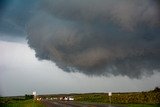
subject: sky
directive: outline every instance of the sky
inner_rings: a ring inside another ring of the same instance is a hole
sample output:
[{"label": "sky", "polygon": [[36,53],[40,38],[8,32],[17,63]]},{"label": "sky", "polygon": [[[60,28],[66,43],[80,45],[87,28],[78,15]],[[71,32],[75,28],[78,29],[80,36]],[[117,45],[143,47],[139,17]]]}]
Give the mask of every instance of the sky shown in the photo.
[{"label": "sky", "polygon": [[153,89],[158,86],[160,86],[160,47],[160,9],[158,0],[79,0],[12,0],[1,0],[0,3],[0,96],[14,96],[28,94],[32,94],[33,91],[37,91],[38,94],[78,93],[99,92],[126,92],[145,91]]}]

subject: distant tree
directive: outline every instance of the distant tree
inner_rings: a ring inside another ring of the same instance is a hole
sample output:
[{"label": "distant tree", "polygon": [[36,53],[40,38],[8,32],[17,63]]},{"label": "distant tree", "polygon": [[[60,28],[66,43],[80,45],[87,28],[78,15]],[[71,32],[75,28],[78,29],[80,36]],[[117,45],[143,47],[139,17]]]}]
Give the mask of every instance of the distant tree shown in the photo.
[{"label": "distant tree", "polygon": [[35,98],[34,97],[34,95],[29,95],[25,94],[25,98],[26,100],[31,99]]},{"label": "distant tree", "polygon": [[156,88],[152,91],[156,92],[160,92],[160,88],[158,87],[154,87]]}]

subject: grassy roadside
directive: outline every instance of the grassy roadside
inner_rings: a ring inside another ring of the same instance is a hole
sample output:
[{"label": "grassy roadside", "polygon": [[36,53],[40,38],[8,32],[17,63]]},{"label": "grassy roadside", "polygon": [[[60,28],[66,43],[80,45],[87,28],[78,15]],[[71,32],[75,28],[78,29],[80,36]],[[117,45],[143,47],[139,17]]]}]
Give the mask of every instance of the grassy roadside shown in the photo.
[{"label": "grassy roadside", "polygon": [[144,104],[148,105],[153,104],[153,105],[160,104],[160,91],[156,92],[152,91],[148,92],[141,92],[125,93],[113,93],[111,97],[109,97],[107,93],[89,93],[77,95],[74,96],[76,102],[77,101],[83,101],[81,102],[85,101],[89,102],[104,103],[109,103],[111,98],[111,102],[114,104]]},{"label": "grassy roadside", "polygon": [[131,107],[160,107],[160,105],[154,104],[114,104],[112,105],[118,106]]},{"label": "grassy roadside", "polygon": [[153,105],[141,104],[128,104],[127,107],[160,107],[160,105]]},{"label": "grassy roadside", "polygon": [[98,102],[100,103],[93,102],[79,101],[75,101],[75,103],[80,104],[101,104],[99,105],[103,104],[101,105],[107,105],[105,104],[116,106],[129,107],[160,107],[160,105],[152,104],[112,104],[106,103],[102,103]]},{"label": "grassy roadside", "polygon": [[23,101],[13,101],[10,103],[0,104],[0,107],[44,107],[44,105],[39,102],[32,100],[25,100]]}]

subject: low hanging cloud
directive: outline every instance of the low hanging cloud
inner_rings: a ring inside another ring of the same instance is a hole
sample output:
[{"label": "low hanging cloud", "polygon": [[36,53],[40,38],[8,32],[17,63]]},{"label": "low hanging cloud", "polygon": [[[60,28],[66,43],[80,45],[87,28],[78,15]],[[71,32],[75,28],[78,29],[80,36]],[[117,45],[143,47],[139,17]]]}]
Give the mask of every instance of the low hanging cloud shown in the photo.
[{"label": "low hanging cloud", "polygon": [[133,78],[138,78],[144,75],[151,75],[155,71],[159,72],[160,66],[160,28],[159,5],[158,0],[66,0],[46,0],[42,2],[37,13],[32,17],[30,21],[27,25],[28,41],[29,46],[35,50],[37,58],[44,60],[50,60],[57,64],[57,66],[67,72],[81,72],[88,75],[98,75],[96,76],[105,75],[120,75],[127,76]]}]

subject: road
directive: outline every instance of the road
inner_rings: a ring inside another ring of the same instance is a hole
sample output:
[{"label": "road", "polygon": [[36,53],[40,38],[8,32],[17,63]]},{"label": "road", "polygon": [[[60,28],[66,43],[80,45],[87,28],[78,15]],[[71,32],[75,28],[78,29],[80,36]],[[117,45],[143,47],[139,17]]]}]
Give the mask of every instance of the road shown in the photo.
[{"label": "road", "polygon": [[115,106],[103,104],[87,104],[81,103],[70,101],[55,101],[47,100],[43,100],[42,103],[47,107],[123,107],[121,106]]}]

